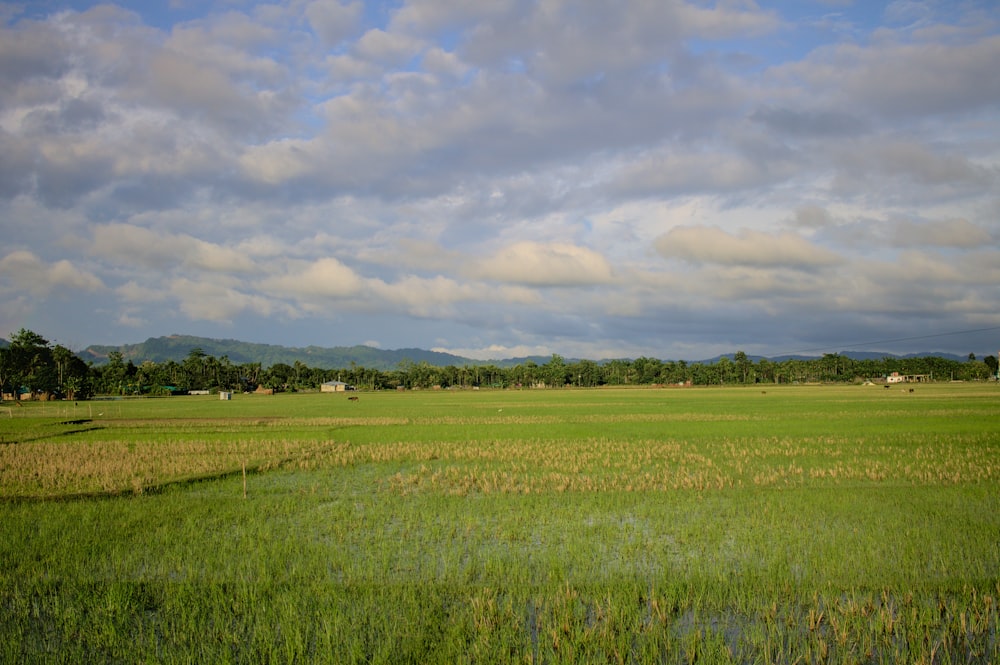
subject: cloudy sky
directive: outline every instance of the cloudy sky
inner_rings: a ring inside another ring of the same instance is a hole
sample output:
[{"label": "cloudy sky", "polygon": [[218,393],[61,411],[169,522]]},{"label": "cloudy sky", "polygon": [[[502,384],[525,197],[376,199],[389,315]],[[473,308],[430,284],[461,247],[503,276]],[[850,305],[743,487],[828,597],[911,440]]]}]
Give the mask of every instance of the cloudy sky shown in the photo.
[{"label": "cloudy sky", "polygon": [[104,4],[75,0],[0,1],[0,336],[25,327],[73,349],[177,333],[288,345],[423,347],[484,359],[551,353],[596,359],[641,356],[695,360],[738,350],[765,355],[850,350],[998,353],[1000,339],[1000,7],[995,0],[475,0],[274,0],[138,0]]}]

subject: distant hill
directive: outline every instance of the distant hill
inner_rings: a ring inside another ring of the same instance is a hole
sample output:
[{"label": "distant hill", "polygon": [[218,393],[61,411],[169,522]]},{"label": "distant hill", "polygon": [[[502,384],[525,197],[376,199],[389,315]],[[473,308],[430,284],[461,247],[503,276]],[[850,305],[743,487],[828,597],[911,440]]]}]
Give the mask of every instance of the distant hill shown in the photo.
[{"label": "distant hill", "polygon": [[[433,366],[456,366],[492,364],[504,368],[525,364],[529,361],[541,366],[551,360],[551,356],[533,356],[485,361],[476,360],[451,354],[415,348],[389,350],[360,345],[331,347],[310,346],[302,348],[182,335],[148,338],[145,342],[115,346],[91,345],[78,354],[83,360],[99,365],[106,363],[110,352],[119,350],[125,359],[137,364],[147,360],[159,363],[169,361],[181,362],[196,348],[215,358],[227,357],[233,364],[259,363],[265,368],[281,363],[291,365],[298,361],[310,367],[326,369],[342,369],[354,365],[384,371],[395,369],[403,362],[421,363],[425,362]],[[891,358],[938,357],[950,360],[963,361],[968,358],[953,354],[930,352],[901,355],[879,352],[841,351],[840,355],[856,360]],[[773,362],[792,360],[809,360],[820,356],[784,355],[766,358]],[[688,364],[715,364],[723,357],[734,358],[732,353],[705,360],[691,361]],[[756,363],[765,357],[748,354],[749,359]],[[578,359],[564,358],[567,363],[578,362]],[[601,364],[608,363],[610,359],[595,361]],[[0,347],[8,343],[0,339]]]},{"label": "distant hill", "polygon": [[[531,362],[537,365],[543,365],[549,362],[553,358],[550,356],[526,356],[522,357],[503,359],[497,359],[486,361],[469,361],[470,363],[481,364],[492,364],[501,368],[509,368],[527,364]],[[571,363],[578,362],[579,359],[564,358],[564,362]]]},{"label": "distant hill", "polygon": [[277,364],[293,365],[297,360],[310,367],[327,369],[346,368],[353,364],[382,371],[396,369],[404,361],[416,363],[426,362],[434,366],[463,365],[476,362],[469,359],[445,353],[413,348],[405,349],[387,350],[366,346],[336,347],[328,348],[313,346],[301,348],[245,342],[231,339],[216,339],[182,335],[172,335],[164,337],[150,338],[141,343],[113,346],[91,345],[78,354],[82,359],[99,365],[106,363],[111,352],[120,351],[125,359],[137,364],[147,360],[159,363],[169,361],[182,362],[195,349],[199,349],[206,354],[218,358],[225,356],[234,364],[259,363],[265,368]]},{"label": "distant hill", "polygon": [[[903,355],[881,352],[849,351],[841,351],[834,354],[857,360],[880,360],[887,358],[907,359],[912,358],[936,357],[948,360],[964,361],[968,358],[954,354],[938,352],[929,352],[911,353]],[[748,358],[756,363],[762,359],[766,359],[772,362],[783,362],[789,360],[811,360],[822,355],[801,355],[797,354],[768,357],[752,355],[748,354]],[[714,364],[723,356],[732,360],[735,354],[724,354],[713,359],[699,361],[704,364]]]}]

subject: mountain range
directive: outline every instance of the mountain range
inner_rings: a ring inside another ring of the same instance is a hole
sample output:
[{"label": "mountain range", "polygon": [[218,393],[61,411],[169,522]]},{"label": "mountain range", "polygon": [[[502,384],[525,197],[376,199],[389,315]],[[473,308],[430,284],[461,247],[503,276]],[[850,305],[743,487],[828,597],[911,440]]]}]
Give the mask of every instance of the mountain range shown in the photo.
[{"label": "mountain range", "polygon": [[118,350],[126,361],[131,360],[135,365],[147,360],[155,362],[182,361],[189,356],[192,350],[199,349],[205,354],[218,358],[226,357],[235,364],[260,363],[264,368],[281,363],[292,365],[298,361],[308,366],[328,369],[349,367],[353,364],[369,368],[384,370],[396,368],[401,362],[426,363],[437,366],[472,364],[470,359],[450,354],[414,348],[389,350],[360,345],[353,346],[321,347],[317,346],[295,347],[247,342],[231,339],[217,339],[183,335],[170,335],[148,339],[144,342],[117,346],[91,345],[78,354],[83,360],[101,364],[107,362],[110,353]]},{"label": "mountain range", "polygon": [[[218,358],[226,357],[235,364],[260,363],[264,368],[281,363],[292,365],[298,361],[310,367],[329,369],[346,368],[353,365],[385,371],[397,368],[402,362],[427,363],[433,366],[459,366],[492,364],[503,368],[530,362],[543,364],[551,359],[547,356],[532,356],[499,360],[481,361],[447,353],[414,348],[388,350],[363,345],[326,347],[313,346],[295,347],[247,342],[231,339],[216,339],[185,335],[170,335],[148,339],[144,342],[118,346],[92,345],[77,354],[84,360],[98,365],[106,363],[111,352],[119,351],[125,360],[138,364],[148,360],[153,362],[182,361],[189,356],[192,350],[199,349],[205,354]],[[858,360],[891,357],[906,358],[932,356],[961,361],[967,359],[953,354],[928,352],[907,354],[898,356],[890,353],[845,351],[840,354]],[[766,359],[776,362],[793,359],[808,359],[816,356],[785,355]],[[711,359],[690,362],[716,363],[722,356]],[[763,356],[747,356],[757,363]],[[725,354],[727,358],[733,359],[733,354]],[[575,362],[576,358],[565,361]]]}]

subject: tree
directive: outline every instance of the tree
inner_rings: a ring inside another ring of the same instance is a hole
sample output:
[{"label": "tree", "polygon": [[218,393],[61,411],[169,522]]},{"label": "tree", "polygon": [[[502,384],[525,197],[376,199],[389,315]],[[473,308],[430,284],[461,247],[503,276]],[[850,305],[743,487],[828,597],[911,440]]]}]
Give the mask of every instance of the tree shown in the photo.
[{"label": "tree", "polygon": [[581,360],[567,366],[568,373],[572,381],[578,386],[592,387],[600,384],[600,368],[594,361],[588,360]]},{"label": "tree", "polygon": [[741,378],[741,382],[745,385],[748,381],[753,364],[744,351],[740,350],[735,353],[734,358],[737,373]]},{"label": "tree", "polygon": [[123,354],[119,351],[111,351],[108,356],[108,362],[101,373],[101,384],[99,388],[102,392],[110,394],[122,394],[125,388],[127,368],[123,360]]},{"label": "tree", "polygon": [[307,368],[305,364],[299,360],[295,360],[293,364],[294,378],[294,385],[296,389],[302,386],[307,372]]},{"label": "tree", "polygon": [[550,360],[541,367],[542,375],[546,383],[552,387],[564,387],[567,382],[567,368],[563,358],[557,354],[553,354]]},{"label": "tree", "polygon": [[500,368],[493,364],[488,364],[479,368],[483,374],[485,382],[489,387],[504,387],[505,381],[504,372]]},{"label": "tree", "polygon": [[711,364],[695,363],[689,369],[693,383],[697,385],[713,385],[721,382],[720,363]]},{"label": "tree", "polygon": [[660,382],[661,373],[663,368],[662,363],[659,359],[644,357],[638,357],[632,363],[632,369],[638,383],[643,384],[651,384]]},{"label": "tree", "polygon": [[257,362],[243,364],[239,367],[240,373],[239,379],[242,384],[244,391],[252,391],[256,389],[260,383],[261,379],[261,363]]},{"label": "tree", "polygon": [[666,382],[676,384],[683,384],[692,379],[691,373],[689,369],[686,361],[669,362],[666,371]]},{"label": "tree", "polygon": [[52,351],[52,355],[56,370],[58,391],[70,400],[89,397],[90,392],[90,371],[88,367],[80,358],[67,348],[57,344]]},{"label": "tree", "polygon": [[16,373],[14,359],[9,347],[0,347],[0,394],[14,392],[14,374]]},{"label": "tree", "polygon": [[286,390],[294,374],[294,369],[290,366],[284,363],[276,363],[267,370],[265,384],[266,386],[275,390]]},{"label": "tree", "polygon": [[841,372],[843,358],[840,354],[834,353],[825,353],[819,362],[821,369],[821,380],[826,380],[835,381],[839,379]]},{"label": "tree", "polygon": [[205,375],[206,363],[205,359],[207,354],[199,347],[192,348],[187,357],[182,364],[185,376],[182,387],[186,390],[201,390],[206,388],[206,379]]},{"label": "tree", "polygon": [[605,383],[612,385],[622,385],[628,383],[629,374],[631,370],[631,362],[627,360],[618,359],[614,359],[604,365]]},{"label": "tree", "polygon": [[998,373],[998,365],[1000,365],[997,358],[993,356],[986,356],[983,360],[984,364],[989,368],[990,374],[996,377]]},{"label": "tree", "polygon": [[964,364],[963,371],[963,378],[971,380],[985,380],[990,374],[990,368],[985,362],[973,361]]},{"label": "tree", "polygon": [[518,365],[511,369],[510,375],[513,383],[518,387],[526,386],[530,387],[534,385],[538,379],[540,368],[533,360],[528,360]]},{"label": "tree", "polygon": [[30,393],[55,393],[58,388],[58,376],[49,342],[38,334],[23,328],[11,336],[10,346],[5,351],[3,378],[3,383],[18,395],[25,390]]},{"label": "tree", "polygon": [[758,362],[758,372],[761,381],[772,382],[777,383],[776,372],[776,367],[773,362],[765,358],[761,358]]},{"label": "tree", "polygon": [[734,366],[731,360],[726,356],[721,356],[717,362],[718,372],[718,377],[720,385],[728,382],[733,374]]},{"label": "tree", "polygon": [[412,387],[417,388],[429,388],[438,383],[439,375],[435,368],[430,365],[427,361],[422,361],[418,363],[411,363],[409,366],[410,382]]}]

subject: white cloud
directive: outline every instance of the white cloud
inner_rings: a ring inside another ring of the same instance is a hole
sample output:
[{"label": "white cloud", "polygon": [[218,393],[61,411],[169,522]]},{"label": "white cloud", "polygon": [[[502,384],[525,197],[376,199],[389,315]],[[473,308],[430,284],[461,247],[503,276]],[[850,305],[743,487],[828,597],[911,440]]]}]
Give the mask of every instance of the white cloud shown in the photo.
[{"label": "white cloud", "polygon": [[494,281],[535,286],[555,286],[562,287],[604,284],[611,282],[614,278],[611,266],[602,255],[590,249],[565,243],[545,243],[522,241],[505,247],[486,258],[468,267],[469,273],[480,278]]},{"label": "white cloud", "polygon": [[903,186],[935,191],[947,196],[973,189],[981,189],[1000,184],[1000,170],[977,165],[964,155],[945,154],[914,141],[864,141],[846,141],[833,151],[832,156],[839,169],[837,186],[853,191],[863,190],[866,181],[874,180],[880,185],[891,179],[900,181]]},{"label": "white cloud", "polygon": [[358,257],[369,262],[387,266],[396,266],[404,268],[429,272],[436,272],[447,271],[454,266],[461,265],[465,257],[461,252],[446,250],[437,243],[433,241],[410,238],[402,238],[396,243],[396,247],[388,251],[381,247],[372,247],[361,252]]},{"label": "white cloud", "polygon": [[177,300],[181,311],[191,319],[228,323],[244,312],[250,312],[265,317],[275,315],[287,316],[294,314],[294,309],[265,297],[243,291],[226,280],[217,279],[200,281],[184,278],[179,278],[172,281],[169,286],[170,295]]},{"label": "white cloud", "polygon": [[0,259],[0,293],[14,293],[25,292],[35,296],[61,295],[67,292],[92,292],[102,290],[104,286],[103,282],[93,273],[81,269],[68,260],[63,259],[52,262],[46,262],[30,251],[18,250],[7,254]]},{"label": "white cloud", "polygon": [[415,316],[423,318],[443,316],[454,318],[458,316],[457,304],[485,304],[489,305],[510,304],[538,304],[539,296],[532,291],[518,286],[493,286],[480,283],[459,281],[445,276],[425,277],[406,275],[390,283],[375,279],[370,282],[371,293],[384,303],[386,308],[402,307]]},{"label": "white cloud", "polygon": [[305,12],[313,29],[327,47],[334,47],[352,35],[361,18],[364,6],[359,2],[342,3],[337,0],[314,0],[306,6]]},{"label": "white cloud", "polygon": [[337,299],[360,295],[364,287],[364,280],[351,269],[335,258],[325,257],[310,263],[295,262],[285,274],[261,280],[261,286],[266,292],[303,299],[308,299],[316,297]]},{"label": "white cloud", "polygon": [[901,220],[895,222],[892,231],[892,243],[898,247],[910,247],[923,246],[965,248],[972,249],[993,243],[993,241],[988,231],[982,227],[971,223],[966,218],[919,223]]},{"label": "white cloud", "polygon": [[293,180],[312,171],[317,163],[312,153],[312,148],[309,142],[297,139],[281,139],[267,144],[249,146],[240,158],[240,165],[250,179],[273,185],[279,184],[287,180]]},{"label": "white cloud", "polygon": [[162,285],[151,286],[143,285],[134,280],[131,280],[114,289],[124,302],[138,304],[159,302],[165,300],[169,294],[163,290]]},{"label": "white cloud", "polygon": [[424,48],[424,44],[419,40],[403,35],[390,33],[380,29],[372,29],[365,33],[356,43],[355,52],[360,58],[387,65],[403,65],[418,54]]},{"label": "white cloud", "polygon": [[482,347],[434,347],[432,350],[484,361],[535,356],[549,356],[553,353],[552,348],[544,345],[520,345],[510,346],[498,344],[492,344]]},{"label": "white cloud", "polygon": [[94,228],[90,249],[93,254],[122,263],[158,270],[178,270],[189,269],[221,273],[249,273],[256,267],[251,260],[234,249],[201,240],[188,235],[160,233],[144,228],[126,224],[108,224]]},{"label": "white cloud", "polygon": [[817,49],[805,60],[774,67],[769,74],[786,82],[806,83],[799,93],[815,102],[830,103],[836,108],[866,110],[900,121],[937,113],[962,113],[989,109],[994,104],[1000,89],[1000,80],[991,64],[1000,57],[1000,36],[989,35],[962,43],[909,43],[890,40],[869,45],[846,43]]},{"label": "white cloud", "polygon": [[782,163],[776,160],[768,163],[753,159],[748,155],[701,152],[656,154],[647,155],[624,166],[612,185],[613,189],[629,194],[644,196],[668,196],[683,192],[688,194],[700,192],[728,192],[763,186],[778,180],[787,180],[795,174],[795,165],[789,161]]},{"label": "white cloud", "polygon": [[375,281],[371,284],[373,294],[388,302],[407,307],[410,311],[419,316],[429,316],[443,306],[447,307],[459,302],[478,300],[483,292],[475,285],[464,283],[442,276],[427,278],[412,276],[405,276],[391,283]]},{"label": "white cloud", "polygon": [[666,258],[677,258],[696,263],[767,267],[787,267],[804,269],[834,265],[842,261],[836,254],[812,244],[800,236],[789,232],[767,233],[750,230],[745,230],[735,235],[718,228],[708,227],[677,227],[657,239],[655,245],[658,252]]},{"label": "white cloud", "polygon": [[428,49],[423,55],[422,64],[424,69],[431,73],[447,77],[460,78],[469,72],[470,68],[467,64],[463,63],[456,54],[447,52],[438,47]]},{"label": "white cloud", "polygon": [[129,328],[141,328],[149,323],[148,319],[139,316],[135,316],[132,311],[127,310],[120,313],[117,319],[119,325]]}]

